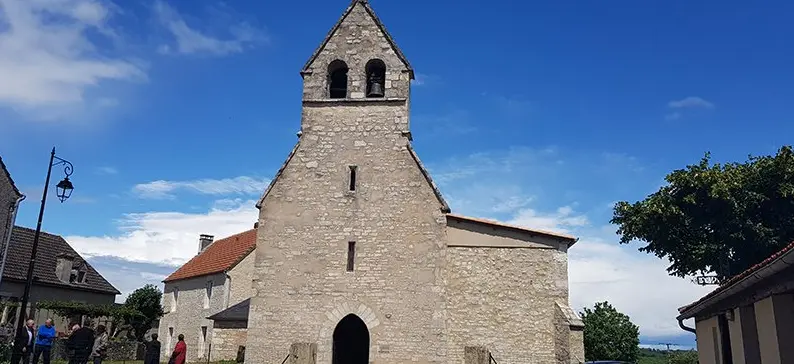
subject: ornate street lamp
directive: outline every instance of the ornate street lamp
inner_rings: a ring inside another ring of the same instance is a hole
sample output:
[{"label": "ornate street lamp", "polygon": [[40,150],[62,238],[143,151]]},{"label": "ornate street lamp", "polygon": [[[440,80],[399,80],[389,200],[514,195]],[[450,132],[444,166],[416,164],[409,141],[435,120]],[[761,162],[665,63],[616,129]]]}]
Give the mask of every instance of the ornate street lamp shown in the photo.
[{"label": "ornate street lamp", "polygon": [[13,364],[18,364],[22,356],[24,347],[28,339],[25,327],[25,323],[28,316],[26,312],[33,280],[34,269],[42,222],[51,174],[53,167],[62,165],[64,169],[65,178],[56,185],[56,195],[62,203],[71,196],[74,187],[69,178],[73,171],[73,164],[55,155],[55,147],[52,151],[39,212],[37,226],[32,247],[24,291],[20,304],[20,312],[17,318],[17,332],[11,362]]}]

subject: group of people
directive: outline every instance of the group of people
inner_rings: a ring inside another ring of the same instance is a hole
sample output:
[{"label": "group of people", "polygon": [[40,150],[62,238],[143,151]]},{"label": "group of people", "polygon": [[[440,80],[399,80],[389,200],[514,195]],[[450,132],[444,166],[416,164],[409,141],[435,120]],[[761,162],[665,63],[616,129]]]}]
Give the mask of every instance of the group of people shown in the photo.
[{"label": "group of people", "polygon": [[[109,337],[105,325],[98,325],[93,330],[91,321],[87,320],[82,327],[78,324],[71,325],[67,340],[65,345],[68,352],[69,364],[86,364],[90,359],[95,364],[101,364],[105,356]],[[34,321],[29,319],[26,323],[27,339],[22,350],[22,364],[30,364],[32,355],[32,364],[37,364],[41,357],[44,364],[50,364],[53,341],[58,335],[51,319],[47,319],[36,331]]]},{"label": "group of people", "polygon": [[[144,364],[159,364],[161,344],[158,340],[158,334],[154,333],[151,336],[151,340],[145,343],[145,347]],[[169,360],[169,364],[185,364],[186,360],[186,352],[187,348],[184,339],[184,335],[180,334],[178,336],[178,341],[174,348]]]}]

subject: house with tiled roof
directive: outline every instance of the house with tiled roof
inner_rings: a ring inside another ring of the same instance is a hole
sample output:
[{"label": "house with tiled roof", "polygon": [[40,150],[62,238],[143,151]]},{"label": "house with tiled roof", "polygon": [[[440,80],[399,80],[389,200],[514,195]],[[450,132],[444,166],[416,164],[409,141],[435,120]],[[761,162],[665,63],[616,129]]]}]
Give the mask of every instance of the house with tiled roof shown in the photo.
[{"label": "house with tiled roof", "polygon": [[[42,231],[40,235],[30,294],[30,305],[35,308],[36,302],[47,300],[65,300],[83,302],[89,304],[112,304],[120,292],[75,251],[63,237]],[[0,228],[3,255],[1,262],[0,299],[13,302],[19,301],[24,291],[35,233],[33,229],[14,225],[15,215],[19,203],[25,196],[17,189],[5,164],[0,158],[0,214],[0,220],[3,224]],[[11,310],[9,305],[3,305],[0,323],[14,322],[19,309]],[[50,313],[35,309],[32,315],[38,322],[42,323]]]},{"label": "house with tiled roof", "polygon": [[[696,334],[699,359],[699,364],[750,363],[794,363],[794,290],[794,241],[788,246],[752,267],[720,284],[718,288],[696,301],[679,309],[678,321],[681,327]],[[683,321],[691,318],[695,319],[695,329],[684,326]]]},{"label": "house with tiled roof", "polygon": [[188,348],[188,362],[207,358],[211,354],[212,360],[235,359],[238,348],[245,345],[245,322],[241,323],[237,320],[212,319],[208,318],[229,309],[236,310],[253,295],[254,250],[256,245],[256,230],[253,229],[215,241],[214,236],[202,234],[199,238],[198,254],[164,279],[164,295],[163,304],[165,312],[159,323],[159,336],[162,343],[162,357],[170,356],[179,334],[183,334]]}]

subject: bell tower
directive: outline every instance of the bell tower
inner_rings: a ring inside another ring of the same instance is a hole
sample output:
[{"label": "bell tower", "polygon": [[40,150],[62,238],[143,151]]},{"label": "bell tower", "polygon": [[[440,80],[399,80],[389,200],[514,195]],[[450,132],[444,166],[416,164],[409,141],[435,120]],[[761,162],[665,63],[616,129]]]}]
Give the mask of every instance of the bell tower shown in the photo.
[{"label": "bell tower", "polygon": [[443,274],[444,264],[445,214],[450,210],[412,149],[409,128],[410,83],[414,76],[413,69],[366,0],[353,0],[300,71],[303,79],[301,130],[298,142],[257,203],[259,210],[254,281],[255,294],[250,300],[246,360],[258,363],[278,363],[297,346],[316,353],[316,363],[349,362],[443,362],[446,354]]},{"label": "bell tower", "polygon": [[[371,7],[367,0],[354,0],[348,7],[320,45],[311,56],[301,70],[303,81],[303,108],[332,107],[360,108],[364,106],[395,107],[404,108],[404,113],[401,132],[407,132],[408,122],[407,120],[411,82],[414,78],[414,72],[410,64]],[[301,129],[314,126],[304,118]]]}]

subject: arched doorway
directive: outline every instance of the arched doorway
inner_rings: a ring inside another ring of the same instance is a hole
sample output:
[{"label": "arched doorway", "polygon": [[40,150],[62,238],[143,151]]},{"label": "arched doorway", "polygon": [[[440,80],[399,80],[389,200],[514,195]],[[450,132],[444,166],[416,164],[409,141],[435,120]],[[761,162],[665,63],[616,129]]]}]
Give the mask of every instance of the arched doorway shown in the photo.
[{"label": "arched doorway", "polygon": [[356,314],[349,314],[342,319],[337,325],[333,333],[332,364],[368,364],[369,360],[369,332],[365,323]]}]

